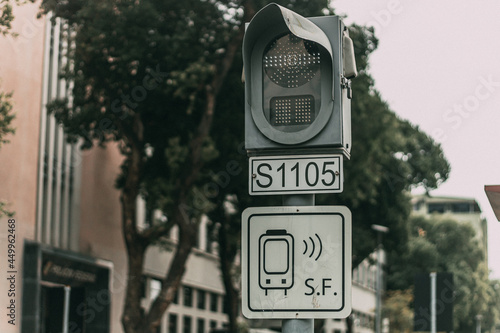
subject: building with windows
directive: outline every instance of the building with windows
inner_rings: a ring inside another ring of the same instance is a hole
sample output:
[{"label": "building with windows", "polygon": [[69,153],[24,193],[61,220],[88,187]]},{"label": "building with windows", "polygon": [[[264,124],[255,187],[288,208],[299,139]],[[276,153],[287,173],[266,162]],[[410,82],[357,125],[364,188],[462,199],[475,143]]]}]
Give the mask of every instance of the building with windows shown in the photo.
[{"label": "building with windows", "polygon": [[[83,151],[76,146],[66,143],[65,133],[52,116],[47,114],[46,103],[57,98],[67,97],[70,104],[72,83],[59,78],[59,69],[66,64],[68,51],[74,46],[69,42],[72,31],[63,20],[49,17],[37,18],[38,4],[29,3],[14,8],[15,19],[12,30],[19,36],[0,36],[0,91],[13,92],[12,102],[16,116],[12,124],[17,133],[5,137],[11,142],[0,146],[0,200],[14,216],[0,216],[0,245],[5,255],[0,263],[0,272],[9,272],[10,281],[2,276],[0,283],[2,309],[10,306],[10,321],[1,319],[0,331],[5,333],[72,332],[122,332],[121,318],[126,282],[126,253],[122,236],[119,194],[114,185],[122,158],[115,145]],[[169,308],[158,332],[172,332],[201,333],[222,328],[227,321],[223,306],[224,289],[220,277],[217,252],[206,239],[204,221],[197,248],[192,252],[176,303]],[[143,280],[143,306],[147,307],[160,288],[161,280],[171,259],[171,251],[153,248],[148,252]],[[139,220],[147,223],[145,210],[138,209]],[[167,243],[173,248],[176,241],[175,229]],[[7,257],[7,245],[12,240],[10,263]],[[144,205],[138,200],[139,209]]]},{"label": "building with windows", "polygon": [[[353,327],[355,332],[364,333],[373,333],[375,329],[376,291],[377,266],[374,264],[377,260],[377,252],[374,252],[370,257],[366,259],[353,270],[352,281],[352,307]],[[323,333],[345,333],[347,330],[347,325],[345,319],[328,319],[325,323]],[[381,260],[383,264],[385,260],[382,255]]]},{"label": "building with windows", "polygon": [[487,222],[481,215],[481,210],[476,200],[472,198],[449,197],[439,196],[419,195],[412,198],[413,209],[412,214],[418,215],[429,216],[440,218],[450,218],[460,223],[465,223],[471,225],[474,230],[480,246],[483,251],[486,264],[488,264],[488,245]]}]

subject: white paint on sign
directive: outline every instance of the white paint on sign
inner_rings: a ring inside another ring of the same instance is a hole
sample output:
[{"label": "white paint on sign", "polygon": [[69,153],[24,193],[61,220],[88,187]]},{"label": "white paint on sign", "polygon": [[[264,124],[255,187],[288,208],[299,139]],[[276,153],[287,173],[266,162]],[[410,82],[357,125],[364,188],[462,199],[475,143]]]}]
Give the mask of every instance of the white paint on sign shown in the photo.
[{"label": "white paint on sign", "polygon": [[343,157],[340,155],[319,155],[315,156],[307,155],[301,156],[279,156],[251,157],[249,160],[249,169],[250,173],[249,182],[249,194],[254,195],[287,194],[326,193],[341,193],[343,190]]},{"label": "white paint on sign", "polygon": [[348,208],[341,206],[308,206],[304,207],[271,207],[249,208],[242,213],[242,308],[244,316],[248,318],[345,318],[351,313],[351,214]]}]

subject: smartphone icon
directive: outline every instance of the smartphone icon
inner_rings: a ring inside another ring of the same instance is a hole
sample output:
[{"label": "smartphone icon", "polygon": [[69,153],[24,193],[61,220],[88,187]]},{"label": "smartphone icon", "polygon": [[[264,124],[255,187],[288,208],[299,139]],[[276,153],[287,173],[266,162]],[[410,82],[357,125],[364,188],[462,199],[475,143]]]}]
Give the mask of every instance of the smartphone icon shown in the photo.
[{"label": "smartphone icon", "polygon": [[259,287],[265,290],[265,295],[271,289],[283,289],[286,296],[288,289],[292,288],[294,281],[294,239],[292,235],[287,233],[286,229],[270,229],[260,236],[259,241]]}]

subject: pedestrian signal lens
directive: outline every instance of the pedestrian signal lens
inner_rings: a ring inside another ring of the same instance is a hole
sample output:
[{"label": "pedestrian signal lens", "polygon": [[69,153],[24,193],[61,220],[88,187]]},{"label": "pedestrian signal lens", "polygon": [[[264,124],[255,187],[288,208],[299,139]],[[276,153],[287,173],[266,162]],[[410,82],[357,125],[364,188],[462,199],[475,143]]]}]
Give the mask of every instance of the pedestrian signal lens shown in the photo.
[{"label": "pedestrian signal lens", "polygon": [[270,100],[270,116],[272,126],[291,125],[302,125],[311,124],[315,118],[314,97],[311,95],[304,95],[300,96],[275,97]]},{"label": "pedestrian signal lens", "polygon": [[267,46],[264,52],[263,61],[265,73],[271,81],[280,86],[286,88],[297,88],[311,81],[320,71],[320,57],[319,44],[302,39],[290,33],[288,33],[272,40]]}]

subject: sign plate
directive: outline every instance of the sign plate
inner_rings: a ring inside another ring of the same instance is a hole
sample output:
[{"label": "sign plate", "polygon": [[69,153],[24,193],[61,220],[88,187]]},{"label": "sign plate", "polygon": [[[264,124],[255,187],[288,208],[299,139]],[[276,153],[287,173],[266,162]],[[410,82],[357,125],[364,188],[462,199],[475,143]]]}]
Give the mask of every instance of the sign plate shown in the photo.
[{"label": "sign plate", "polygon": [[249,191],[250,195],[293,194],[318,193],[341,193],[343,190],[343,159],[342,155],[305,155],[301,156],[279,156],[251,157],[249,160]]},{"label": "sign plate", "polygon": [[258,318],[345,318],[351,313],[351,211],[345,206],[286,206],[276,207],[247,208],[242,215],[242,311],[244,316],[251,319]]}]

